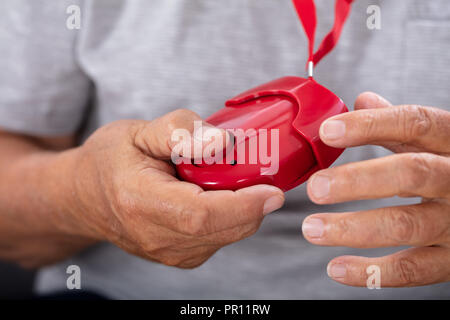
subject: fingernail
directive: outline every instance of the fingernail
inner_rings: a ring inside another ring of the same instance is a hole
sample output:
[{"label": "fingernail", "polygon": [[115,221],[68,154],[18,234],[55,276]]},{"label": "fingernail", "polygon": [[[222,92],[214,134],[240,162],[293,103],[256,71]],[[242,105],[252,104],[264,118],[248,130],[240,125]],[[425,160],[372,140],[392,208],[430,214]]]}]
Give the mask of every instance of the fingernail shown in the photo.
[{"label": "fingernail", "polygon": [[266,215],[275,211],[282,207],[284,200],[279,196],[273,196],[271,197],[265,201],[264,205],[263,214]]},{"label": "fingernail", "polygon": [[321,128],[323,138],[333,140],[341,138],[345,135],[346,130],[346,126],[344,121],[339,120],[329,120],[324,122]]},{"label": "fingernail", "polygon": [[322,220],[317,218],[311,218],[304,221],[302,226],[302,230],[304,234],[310,238],[321,238],[324,232],[324,224]]},{"label": "fingernail", "polygon": [[312,193],[313,196],[317,199],[319,199],[327,197],[330,191],[330,180],[328,177],[321,175],[317,175],[313,176],[311,181],[310,184],[310,189]]},{"label": "fingernail", "polygon": [[342,264],[332,264],[328,266],[327,270],[328,276],[334,279],[340,279],[345,278],[347,271],[346,265]]}]

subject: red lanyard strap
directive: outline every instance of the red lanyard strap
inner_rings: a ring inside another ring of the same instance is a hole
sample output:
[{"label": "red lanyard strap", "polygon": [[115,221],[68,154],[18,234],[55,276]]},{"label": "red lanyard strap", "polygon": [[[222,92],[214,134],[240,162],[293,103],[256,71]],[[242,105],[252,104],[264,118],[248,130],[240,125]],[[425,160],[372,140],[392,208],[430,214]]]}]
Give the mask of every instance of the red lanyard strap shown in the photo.
[{"label": "red lanyard strap", "polygon": [[317,22],[316,9],[314,0],[292,0],[296,9],[298,15],[301,21],[309,42],[309,54],[308,63],[312,62],[314,66],[335,47],[339,39],[343,27],[351,10],[351,5],[354,0],[336,0],[335,7],[335,19],[333,27],[323,40],[318,50],[314,53],[315,34]]}]

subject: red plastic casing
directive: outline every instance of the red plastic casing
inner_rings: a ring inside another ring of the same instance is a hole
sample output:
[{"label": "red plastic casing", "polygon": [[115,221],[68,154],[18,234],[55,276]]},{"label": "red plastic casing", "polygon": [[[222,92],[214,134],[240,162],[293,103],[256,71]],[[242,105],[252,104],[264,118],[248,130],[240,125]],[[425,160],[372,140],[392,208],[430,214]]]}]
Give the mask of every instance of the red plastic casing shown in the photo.
[{"label": "red plastic casing", "polygon": [[[322,122],[329,117],[349,111],[342,100],[329,90],[317,83],[313,78],[283,77],[245,92],[226,102],[226,107],[206,119],[207,122],[220,128],[229,129],[257,129],[279,129],[279,165],[278,172],[272,175],[262,174],[260,169],[268,165],[243,163],[227,164],[196,165],[183,163],[176,166],[178,176],[182,179],[196,184],[207,190],[220,190],[225,189],[234,190],[257,184],[268,184],[276,186],[285,191],[289,190],[303,183],[316,171],[329,167],[339,156],[344,150],[331,147],[324,144],[319,137],[319,129]],[[248,138],[240,143],[246,143],[245,149],[248,150]],[[270,151],[270,137],[268,141]]]}]

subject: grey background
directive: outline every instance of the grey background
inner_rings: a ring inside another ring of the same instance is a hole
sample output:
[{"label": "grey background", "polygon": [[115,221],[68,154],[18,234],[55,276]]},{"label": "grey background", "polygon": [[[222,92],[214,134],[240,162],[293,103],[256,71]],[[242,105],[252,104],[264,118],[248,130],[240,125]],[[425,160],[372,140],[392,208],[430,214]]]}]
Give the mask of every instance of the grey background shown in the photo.
[{"label": "grey background", "polygon": [[[0,69],[7,71],[0,74],[0,126],[32,134],[67,134],[79,125],[92,81],[96,88],[96,98],[85,134],[111,121],[127,118],[151,119],[181,107],[190,108],[205,117],[222,107],[225,100],[246,89],[281,76],[290,74],[303,75],[306,49],[306,42],[289,0],[138,0],[132,1],[110,0],[81,1],[69,0],[1,0],[0,5]],[[154,264],[129,255],[111,245],[101,244],[58,264],[43,269],[38,277],[37,290],[44,293],[65,289],[66,269],[69,264],[80,265],[85,288],[119,298],[324,298],[332,299],[370,298],[450,298],[450,283],[418,288],[372,290],[351,288],[335,283],[326,276],[326,263],[334,257],[344,254],[379,256],[395,251],[391,248],[370,250],[316,247],[306,242],[301,235],[301,220],[311,213],[361,210],[400,203],[399,198],[319,207],[308,201],[303,186],[288,193],[285,207],[265,220],[261,229],[255,236],[220,250],[213,258],[198,269],[185,271]],[[359,93],[366,90],[376,91],[395,103],[416,103],[448,108],[448,80],[450,59],[450,4],[448,0],[358,0],[337,48],[316,68],[316,79],[343,98],[350,108]],[[66,6],[80,1],[85,14],[81,31],[76,33],[64,29]],[[335,165],[387,155],[380,148],[365,147],[347,150]],[[383,9],[383,28],[379,33],[365,29],[366,9],[369,4],[379,4]],[[318,40],[326,33],[334,18],[329,9],[333,1],[317,1],[319,14]],[[17,273],[9,268],[1,276],[7,290],[18,290],[30,274]]]}]

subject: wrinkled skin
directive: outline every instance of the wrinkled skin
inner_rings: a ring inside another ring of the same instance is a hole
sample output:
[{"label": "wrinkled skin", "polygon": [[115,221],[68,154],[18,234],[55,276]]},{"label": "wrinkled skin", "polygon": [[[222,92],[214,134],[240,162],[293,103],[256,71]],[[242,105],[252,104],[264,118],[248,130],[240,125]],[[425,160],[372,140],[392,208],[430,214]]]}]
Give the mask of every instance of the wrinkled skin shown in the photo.
[{"label": "wrinkled skin", "polygon": [[373,93],[365,93],[359,96],[355,104],[355,111],[333,117],[323,123],[320,130],[321,138],[326,144],[336,147],[351,147],[365,145],[380,145],[394,152],[391,156],[348,164],[319,171],[309,179],[307,191],[311,200],[318,204],[329,204],[355,200],[384,198],[393,196],[408,197],[422,197],[422,203],[356,212],[334,213],[322,213],[309,216],[303,221],[303,232],[307,240],[316,245],[367,248],[403,246],[413,247],[385,257],[371,258],[351,256],[344,256],[333,259],[328,266],[328,274],[335,280],[346,285],[365,286],[369,275],[365,271],[369,265],[379,266],[381,273],[381,287],[398,287],[426,285],[450,280],[450,113],[441,109],[412,105],[393,106],[383,98]]},{"label": "wrinkled skin", "polygon": [[193,268],[202,264],[220,248],[249,236],[257,231],[265,215],[281,207],[284,201],[284,194],[279,188],[266,185],[258,185],[235,191],[204,191],[196,185],[177,180],[171,158],[172,149],[176,146],[172,143],[171,134],[174,129],[184,129],[192,133],[190,140],[191,148],[195,139],[205,146],[221,140],[222,149],[231,139],[226,132],[215,128],[218,139],[207,140],[205,136],[194,133],[194,121],[201,121],[199,116],[189,110],[177,110],[153,121],[129,120],[118,121],[99,128],[81,147],[75,147],[74,137],[44,138],[29,137],[4,131],[0,135],[0,258],[15,262],[25,267],[34,268],[53,263],[67,258],[79,251],[100,241],[108,241],[133,254],[152,261],[181,268]]},{"label": "wrinkled skin", "polygon": [[[146,259],[181,268],[191,268],[201,265],[219,249],[224,246],[247,237],[257,231],[265,215],[281,207],[284,201],[284,194],[277,188],[266,185],[253,186],[236,191],[204,191],[196,185],[177,180],[170,158],[174,143],[170,140],[173,130],[183,128],[192,132],[194,120],[201,120],[196,114],[187,110],[179,110],[153,121],[120,121],[107,126],[97,131],[80,149],[74,181],[74,188],[76,196],[76,211],[72,210],[76,219],[87,231],[88,235],[110,241],[129,252]],[[225,146],[229,138],[226,132],[222,131]]]}]

